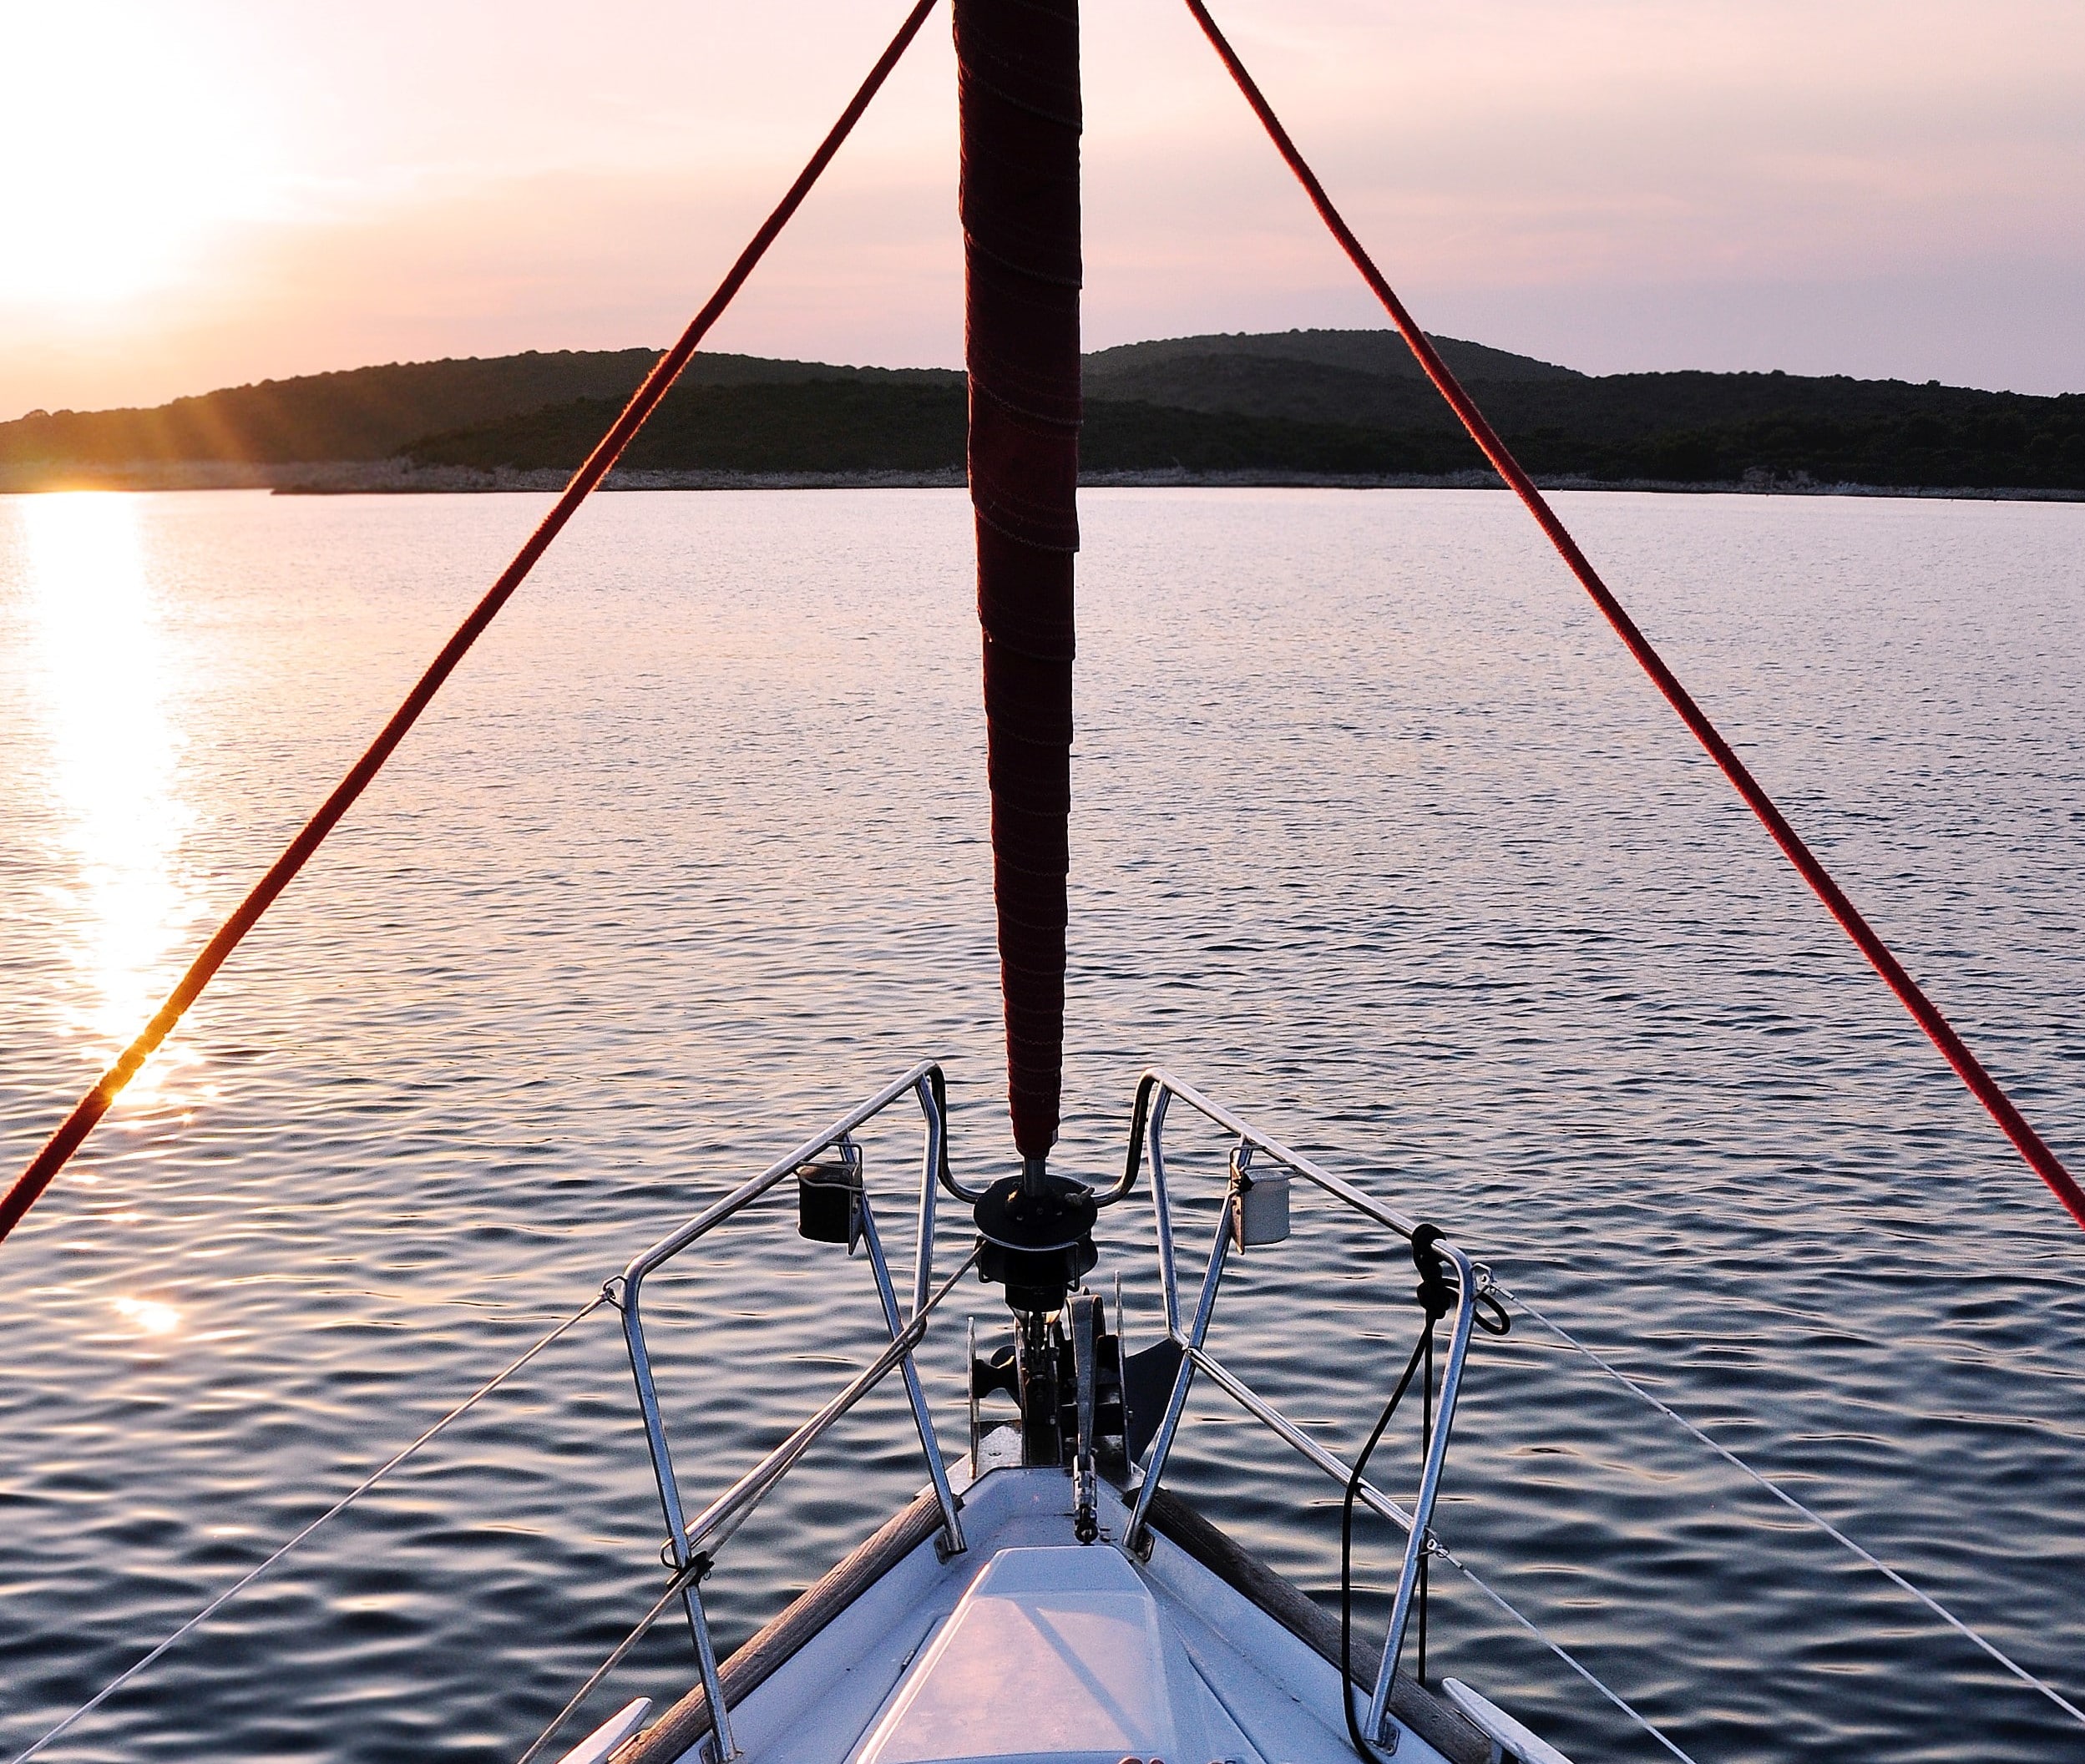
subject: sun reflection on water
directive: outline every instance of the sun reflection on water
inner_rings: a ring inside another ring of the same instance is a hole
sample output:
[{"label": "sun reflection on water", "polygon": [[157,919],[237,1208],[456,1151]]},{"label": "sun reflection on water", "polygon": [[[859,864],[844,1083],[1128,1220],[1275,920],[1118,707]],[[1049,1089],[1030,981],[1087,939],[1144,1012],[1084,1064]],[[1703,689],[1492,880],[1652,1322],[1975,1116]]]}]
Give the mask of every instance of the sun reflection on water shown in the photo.
[{"label": "sun reflection on water", "polygon": [[[140,1031],[171,985],[180,941],[194,917],[195,905],[177,860],[194,814],[176,788],[180,735],[167,713],[171,660],[149,578],[136,503],[126,495],[84,493],[27,498],[22,513],[32,619],[38,638],[51,764],[53,854],[71,874],[52,892],[74,973],[63,1007],[68,1026],[87,1041],[97,1062],[111,1058]],[[194,1057],[169,1047],[148,1064],[131,1087],[131,1095],[164,1095],[171,1074]]]},{"label": "sun reflection on water", "polygon": [[163,1336],[175,1332],[182,1322],[182,1314],[175,1307],[161,1301],[122,1296],[111,1301],[111,1309],[147,1336]]}]

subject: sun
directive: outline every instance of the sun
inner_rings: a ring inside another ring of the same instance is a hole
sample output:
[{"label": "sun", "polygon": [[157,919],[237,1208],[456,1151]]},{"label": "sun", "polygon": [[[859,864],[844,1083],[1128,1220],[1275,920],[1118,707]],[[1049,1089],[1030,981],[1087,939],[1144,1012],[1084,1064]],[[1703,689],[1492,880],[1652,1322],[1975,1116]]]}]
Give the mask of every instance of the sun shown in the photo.
[{"label": "sun", "polygon": [[0,79],[0,306],[63,310],[131,301],[190,270],[215,227],[252,207],[260,186],[257,146],[222,70],[214,70],[202,46],[177,32],[175,10],[144,4],[76,3],[8,8]]}]

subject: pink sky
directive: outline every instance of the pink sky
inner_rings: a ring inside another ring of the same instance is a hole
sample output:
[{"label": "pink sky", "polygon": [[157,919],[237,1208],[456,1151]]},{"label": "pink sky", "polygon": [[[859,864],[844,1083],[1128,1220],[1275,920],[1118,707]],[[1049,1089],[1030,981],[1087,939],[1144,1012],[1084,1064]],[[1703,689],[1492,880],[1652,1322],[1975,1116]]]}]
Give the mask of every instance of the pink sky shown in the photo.
[{"label": "pink sky", "polygon": [[[664,343],[699,302],[895,26],[900,0],[600,0],[584,8],[524,0],[369,0],[334,9],[236,0],[0,0],[0,419],[27,410],[149,402],[227,383],[403,358]],[[2085,390],[2085,14],[2079,0],[1217,0],[1216,10],[1356,225],[1427,326],[1601,372],[1692,366],[1886,375],[2047,392]],[[1380,318],[1268,150],[1177,0],[1088,0],[1088,346],[1198,331],[1373,325]],[[713,340],[722,349],[890,364],[955,363],[961,354],[952,69],[945,13],[933,22],[843,158]]]}]

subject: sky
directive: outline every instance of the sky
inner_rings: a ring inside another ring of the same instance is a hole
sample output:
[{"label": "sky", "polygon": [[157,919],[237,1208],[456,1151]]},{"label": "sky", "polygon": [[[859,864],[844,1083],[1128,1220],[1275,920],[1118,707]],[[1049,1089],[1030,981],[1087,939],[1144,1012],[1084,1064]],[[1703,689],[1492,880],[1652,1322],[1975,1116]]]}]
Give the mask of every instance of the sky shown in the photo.
[{"label": "sky", "polygon": [[[896,26],[902,0],[367,1],[333,8],[236,0],[0,0],[0,420],[36,408],[95,408],[365,363],[541,349],[660,346],[675,336],[792,175]],[[1379,263],[1426,327],[1599,372],[1690,367],[1854,373],[2042,392],[2085,390],[2085,0],[1212,0],[1212,8]],[[1086,0],[1086,346],[1165,335],[1383,323],[1176,0]],[[962,353],[953,62],[945,9],[929,27],[807,206],[712,337],[718,349],[885,365],[958,365]]]}]

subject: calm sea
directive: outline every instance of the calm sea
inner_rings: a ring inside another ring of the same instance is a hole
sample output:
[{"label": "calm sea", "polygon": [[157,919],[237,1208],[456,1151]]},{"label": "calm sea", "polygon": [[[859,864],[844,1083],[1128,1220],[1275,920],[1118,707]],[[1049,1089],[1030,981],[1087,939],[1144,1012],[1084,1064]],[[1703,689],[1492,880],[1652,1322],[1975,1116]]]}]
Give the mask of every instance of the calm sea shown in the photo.
[{"label": "calm sea", "polygon": [[[332,842],[0,1257],[0,1752],[10,1756],[684,1217],[924,1054],[948,1062],[960,1170],[996,1174],[1005,1159],[974,626],[959,492],[610,496],[592,504]],[[2085,1699],[2085,1244],[1771,850],[1505,497],[1476,493],[1115,492],[1086,497],[1065,1166],[1106,1174],[1140,1067],[1162,1060],[1354,1180],[1449,1228],[1536,1302],[2067,1691]],[[301,499],[226,493],[0,499],[0,1163],[20,1165],[352,755],[542,508],[537,497]],[[2074,1167],[2085,1145],[2085,508],[1616,494],[1561,499],[1596,559],[1826,859]],[[1746,1760],[2036,1761],[2085,1756],[2085,1734],[1910,1601],[1534,1328],[1475,1351],[1440,1529],[1452,1548],[1706,1764]],[[55,1747],[57,1759],[511,1761],[657,1595],[661,1525],[612,1314],[600,1314]],[[864,1267],[800,1242],[780,1208],[750,1219],[657,1296],[665,1398],[691,1491],[719,1488],[874,1351],[878,1320]],[[1411,1335],[1410,1265],[1328,1215],[1301,1209],[1291,1242],[1246,1259],[1218,1316],[1220,1349],[1343,1451],[1379,1401]],[[711,1588],[724,1638],[741,1640],[922,1483],[894,1386],[867,1405],[729,1546]],[[1182,1435],[1177,1483],[1316,1595],[1336,1586],[1336,1490],[1213,1396]],[[1447,1571],[1436,1577],[1430,1666],[1470,1681],[1587,1764],[1662,1756],[1541,1647]],[[1122,1271],[1133,1346],[1156,1327],[1147,1220],[1131,1205],[1107,1216],[1102,1280]],[[888,1237],[908,1256],[913,1131],[899,1118],[868,1145]],[[996,1327],[997,1300],[974,1288],[925,1361],[950,1453],[962,1448],[961,1309]],[[676,1695],[691,1679],[685,1630],[660,1628],[600,1698]],[[1200,1241],[1223,1148],[1182,1128],[1175,1147]],[[1376,1619],[1395,1540],[1364,1529]],[[944,1208],[943,1266],[965,1241]]]}]

